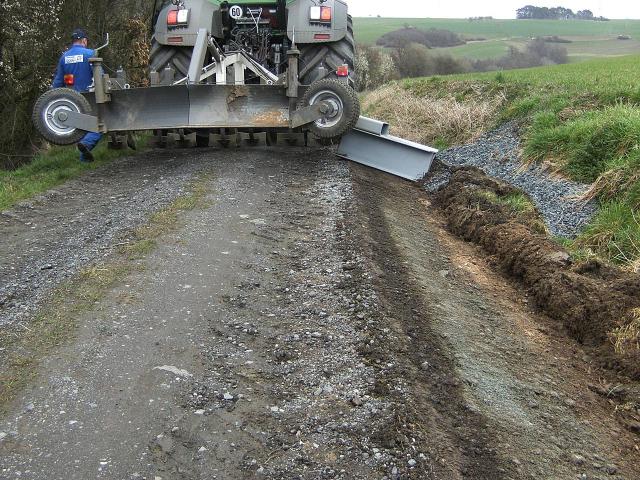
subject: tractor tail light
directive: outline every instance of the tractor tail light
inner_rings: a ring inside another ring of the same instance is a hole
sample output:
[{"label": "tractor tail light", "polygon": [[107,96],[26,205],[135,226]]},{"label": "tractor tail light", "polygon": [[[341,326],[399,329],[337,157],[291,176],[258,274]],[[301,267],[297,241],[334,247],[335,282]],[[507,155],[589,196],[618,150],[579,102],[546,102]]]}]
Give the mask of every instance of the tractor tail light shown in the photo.
[{"label": "tractor tail light", "polygon": [[315,6],[310,8],[310,20],[313,22],[317,22],[328,23],[332,21],[332,7],[323,7]]},{"label": "tractor tail light", "polygon": [[67,86],[73,86],[75,82],[75,79],[73,74],[68,74],[64,75],[64,84]]},{"label": "tractor tail light", "polygon": [[170,10],[167,15],[167,25],[170,27],[186,26],[189,22],[189,15],[190,9],[181,9],[179,10]]},{"label": "tractor tail light", "polygon": [[336,73],[338,77],[348,77],[349,75],[349,66],[346,64],[339,66]]}]

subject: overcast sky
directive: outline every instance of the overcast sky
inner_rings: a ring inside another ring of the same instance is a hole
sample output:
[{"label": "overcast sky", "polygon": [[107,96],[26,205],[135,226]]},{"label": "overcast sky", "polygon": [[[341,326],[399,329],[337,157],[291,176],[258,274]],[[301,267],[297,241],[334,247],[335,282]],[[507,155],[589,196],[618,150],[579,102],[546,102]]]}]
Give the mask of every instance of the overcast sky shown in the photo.
[{"label": "overcast sky", "polygon": [[496,18],[515,18],[515,13],[517,9],[528,4],[539,6],[555,7],[560,5],[574,10],[589,9],[593,11],[595,15],[616,19],[640,18],[640,2],[636,0],[570,0],[566,1],[560,0],[549,1],[539,0],[522,0],[518,1],[508,0],[416,0],[347,0],[350,11],[354,16],[375,16],[411,18],[420,17],[447,18],[465,18],[473,16],[492,16]]}]

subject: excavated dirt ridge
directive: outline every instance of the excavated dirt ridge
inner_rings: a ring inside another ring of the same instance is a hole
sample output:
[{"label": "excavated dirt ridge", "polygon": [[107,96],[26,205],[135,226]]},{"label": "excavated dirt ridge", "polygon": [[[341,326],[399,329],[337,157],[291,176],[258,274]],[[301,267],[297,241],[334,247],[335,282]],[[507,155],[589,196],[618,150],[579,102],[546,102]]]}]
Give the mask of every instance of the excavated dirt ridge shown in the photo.
[{"label": "excavated dirt ridge", "polygon": [[475,167],[464,167],[455,171],[449,183],[435,195],[435,201],[443,210],[450,230],[464,239],[480,245],[491,255],[504,272],[522,282],[529,290],[537,305],[542,311],[563,324],[571,336],[591,350],[602,366],[626,375],[636,381],[640,379],[640,354],[637,350],[621,353],[614,350],[610,337],[612,331],[633,321],[633,310],[640,306],[640,276],[595,260],[575,264],[568,252],[541,232],[537,213],[517,214],[509,207],[494,200],[520,192],[505,183],[492,179]]}]

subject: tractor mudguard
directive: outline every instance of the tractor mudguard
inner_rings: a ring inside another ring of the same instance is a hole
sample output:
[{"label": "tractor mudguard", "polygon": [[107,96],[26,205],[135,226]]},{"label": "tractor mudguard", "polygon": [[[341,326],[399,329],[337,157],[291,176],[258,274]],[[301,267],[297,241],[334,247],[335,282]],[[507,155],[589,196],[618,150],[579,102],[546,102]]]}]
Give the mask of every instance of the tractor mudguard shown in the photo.
[{"label": "tractor mudguard", "polygon": [[[346,3],[342,0],[328,0],[320,5],[323,7],[328,7],[332,9],[332,19],[331,24],[314,23],[310,21],[310,8],[320,4],[315,0],[298,0],[288,4],[288,11],[287,34],[288,38],[298,44],[307,44],[337,42],[343,39],[347,35],[348,27],[348,8]],[[316,37],[316,35],[324,35],[321,37]]]},{"label": "tractor mudguard", "polygon": [[223,29],[221,13],[219,4],[206,0],[184,0],[184,8],[189,10],[189,26],[172,28],[168,27],[167,22],[167,18],[169,10],[176,10],[176,7],[170,3],[164,7],[159,14],[155,27],[154,34],[156,41],[162,45],[193,47],[196,43],[197,36],[200,29],[204,28],[215,37],[219,38],[223,37]]}]

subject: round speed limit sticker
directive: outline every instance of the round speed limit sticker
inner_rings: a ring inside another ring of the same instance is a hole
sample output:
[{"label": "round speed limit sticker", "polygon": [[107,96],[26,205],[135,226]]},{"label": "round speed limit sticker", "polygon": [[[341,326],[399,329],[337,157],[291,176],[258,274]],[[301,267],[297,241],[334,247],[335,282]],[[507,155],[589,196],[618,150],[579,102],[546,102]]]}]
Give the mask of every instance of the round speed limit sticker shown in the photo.
[{"label": "round speed limit sticker", "polygon": [[241,19],[244,15],[243,9],[241,6],[235,5],[230,7],[229,12],[230,17],[235,20]]}]

